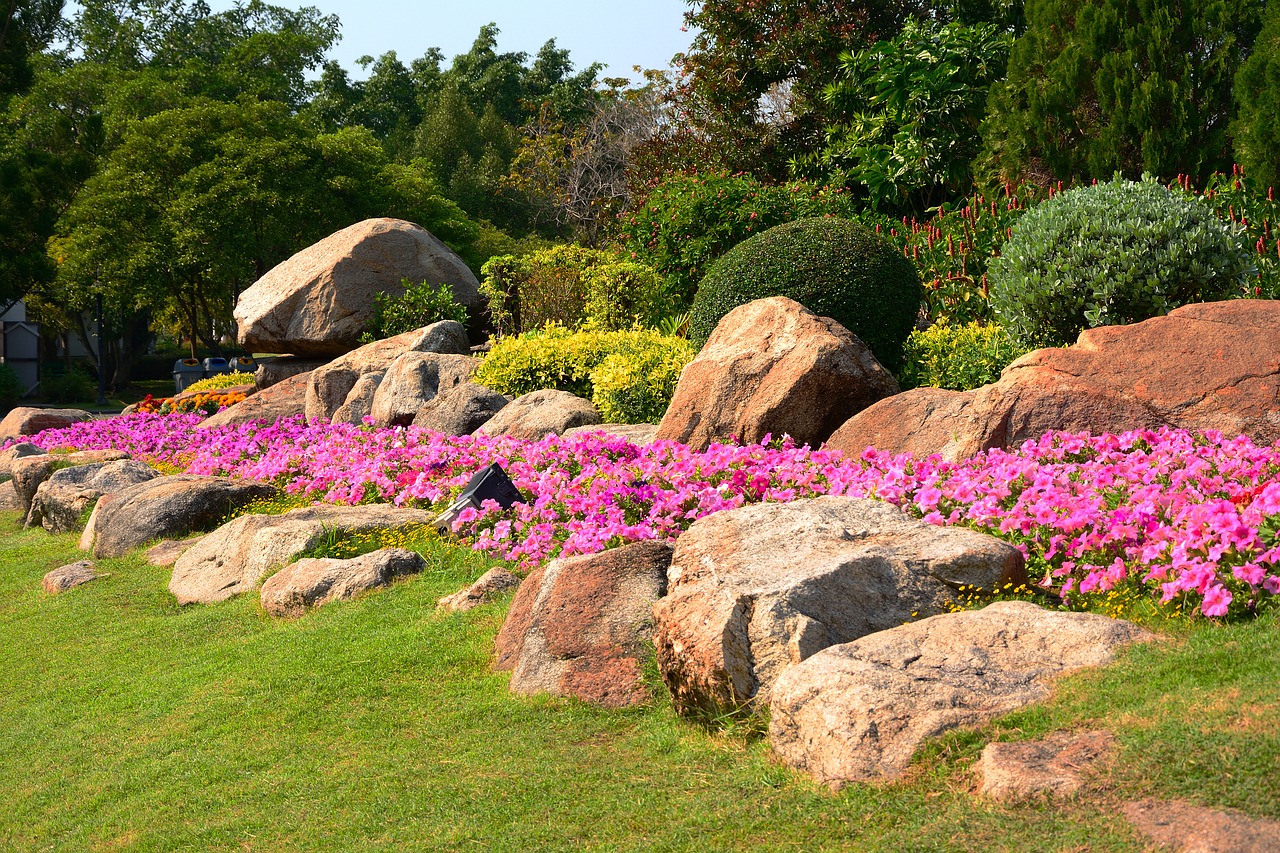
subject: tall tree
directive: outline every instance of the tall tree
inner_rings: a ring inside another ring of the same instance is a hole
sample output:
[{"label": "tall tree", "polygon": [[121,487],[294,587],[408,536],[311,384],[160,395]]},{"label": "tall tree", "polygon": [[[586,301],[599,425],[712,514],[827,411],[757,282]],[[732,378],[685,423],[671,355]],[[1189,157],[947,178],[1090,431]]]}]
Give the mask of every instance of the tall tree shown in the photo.
[{"label": "tall tree", "polygon": [[1276,121],[1280,113],[1280,3],[1270,2],[1266,6],[1264,23],[1250,56],[1241,67],[1236,77],[1234,91],[1239,114],[1231,127],[1234,155],[1249,176],[1261,186],[1280,186],[1280,122]]},{"label": "tall tree", "polygon": [[1229,127],[1234,75],[1248,55],[1260,27],[1264,0],[1028,0],[1025,9],[1027,30],[1013,45],[1006,81],[992,88],[980,170],[992,179],[1049,181],[1107,178],[1117,171],[1133,178],[1146,171],[1168,179],[1182,172],[1201,179],[1230,165]]}]

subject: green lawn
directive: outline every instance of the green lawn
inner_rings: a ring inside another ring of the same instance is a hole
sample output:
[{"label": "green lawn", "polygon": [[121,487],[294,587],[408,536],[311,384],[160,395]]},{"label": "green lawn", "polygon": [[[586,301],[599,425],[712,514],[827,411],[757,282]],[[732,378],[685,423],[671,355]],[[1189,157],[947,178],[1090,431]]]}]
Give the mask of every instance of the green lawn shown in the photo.
[{"label": "green lawn", "polygon": [[[1175,639],[1133,651],[1112,669],[1068,679],[1052,704],[1011,716],[982,732],[954,735],[925,749],[907,782],[889,786],[854,785],[835,795],[772,763],[764,740],[701,728],[673,717],[667,700],[628,712],[601,711],[570,700],[513,697],[487,663],[507,603],[456,615],[437,615],[433,602],[483,572],[485,563],[468,552],[447,549],[424,575],[354,602],[329,606],[292,623],[271,620],[251,595],[215,606],[179,609],[166,591],[170,570],[148,567],[139,555],[100,563],[112,576],[53,598],[39,588],[44,572],[77,558],[75,537],[16,531],[16,513],[0,516],[0,849],[390,850],[555,848],[695,850],[734,849],[1143,849],[1115,808],[1124,799],[1155,793],[1280,819],[1280,640],[1275,617],[1227,628],[1174,626]],[[987,739],[1039,736],[1058,727],[1101,727],[1117,732],[1120,752],[1087,794],[1057,802],[1003,808],[972,797],[970,766]]]}]

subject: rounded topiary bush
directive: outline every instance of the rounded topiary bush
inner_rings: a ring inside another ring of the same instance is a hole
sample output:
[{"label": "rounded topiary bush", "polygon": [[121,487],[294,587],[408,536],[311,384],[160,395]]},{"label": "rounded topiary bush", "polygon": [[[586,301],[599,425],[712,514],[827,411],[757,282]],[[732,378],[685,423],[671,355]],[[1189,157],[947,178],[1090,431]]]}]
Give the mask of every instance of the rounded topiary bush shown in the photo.
[{"label": "rounded topiary bush", "polygon": [[1255,268],[1241,231],[1219,219],[1203,201],[1171,190],[1149,178],[1136,182],[1119,179],[1068,191],[1033,208],[1018,221],[998,258],[993,258],[988,267],[991,306],[1002,324],[1016,341],[1027,346],[1054,346],[1071,343],[1084,328],[1132,323],[1167,313],[1180,305],[1244,295]]},{"label": "rounded topiary bush", "polygon": [[923,294],[917,269],[893,245],[862,225],[835,217],[802,219],[776,226],[738,244],[712,265],[700,284],[691,309],[689,339],[701,347],[722,317],[734,308],[757,299],[779,296],[789,297],[819,315],[833,318],[862,339],[885,367],[893,373],[902,365],[902,345],[914,326]]}]

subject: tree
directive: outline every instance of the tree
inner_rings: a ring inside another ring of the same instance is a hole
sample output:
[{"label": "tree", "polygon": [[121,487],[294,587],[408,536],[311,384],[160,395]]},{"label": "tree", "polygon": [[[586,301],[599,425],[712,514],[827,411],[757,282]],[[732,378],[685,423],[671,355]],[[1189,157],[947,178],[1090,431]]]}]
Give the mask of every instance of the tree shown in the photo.
[{"label": "tree", "polygon": [[51,41],[60,22],[64,0],[0,0],[0,10],[5,15],[0,23],[0,108],[10,96],[25,90],[31,84],[34,73],[30,59]]},{"label": "tree", "polygon": [[[146,312],[203,346],[219,354],[221,337],[230,331],[230,313],[239,292],[287,256],[341,227],[371,216],[389,215],[412,219],[464,251],[475,230],[455,206],[444,201],[410,166],[391,169],[379,142],[364,128],[345,128],[333,134],[318,134],[283,103],[244,99],[233,104],[207,99],[148,118],[134,126],[87,183],[59,223],[59,234],[49,245],[59,271],[53,284],[55,299],[75,310],[86,307],[100,293],[117,318]],[[109,372],[115,385],[126,382],[133,352],[118,350]]]},{"label": "tree", "polygon": [[991,84],[1003,77],[1012,36],[989,23],[942,25],[909,21],[897,36],[866,49],[842,55],[840,79],[827,87],[823,97],[846,118],[826,129],[826,143],[820,152],[793,160],[793,172],[860,189],[873,207],[919,213],[969,191],[972,184],[970,164],[979,149],[981,124]]},{"label": "tree", "polygon": [[1238,114],[1231,127],[1235,157],[1259,186],[1275,186],[1280,184],[1280,126],[1275,119],[1280,113],[1280,3],[1268,3],[1262,28],[1250,56],[1242,65],[1236,77],[1234,91]]},{"label": "tree", "polygon": [[992,89],[979,171],[994,180],[1077,181],[1110,177],[1117,172],[1133,178],[1147,172],[1169,179],[1182,172],[1201,180],[1231,164],[1228,136],[1232,85],[1237,70],[1247,57],[1260,26],[1263,0],[1029,0],[1025,8],[1027,30],[1013,45],[1006,80]]}]

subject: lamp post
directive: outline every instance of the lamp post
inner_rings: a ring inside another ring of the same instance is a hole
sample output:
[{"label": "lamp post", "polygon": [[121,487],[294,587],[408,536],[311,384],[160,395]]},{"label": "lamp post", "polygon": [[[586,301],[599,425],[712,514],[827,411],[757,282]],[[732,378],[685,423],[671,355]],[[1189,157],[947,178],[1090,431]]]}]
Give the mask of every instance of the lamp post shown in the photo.
[{"label": "lamp post", "polygon": [[98,378],[98,391],[97,406],[101,408],[107,406],[107,401],[105,393],[106,385],[105,370],[104,329],[102,296],[100,292],[96,294],[97,346]]}]

